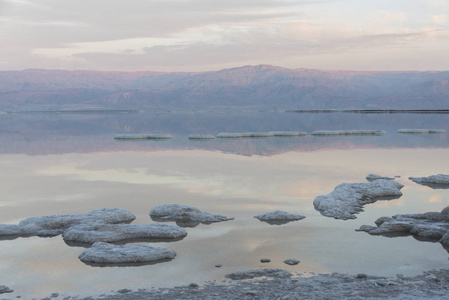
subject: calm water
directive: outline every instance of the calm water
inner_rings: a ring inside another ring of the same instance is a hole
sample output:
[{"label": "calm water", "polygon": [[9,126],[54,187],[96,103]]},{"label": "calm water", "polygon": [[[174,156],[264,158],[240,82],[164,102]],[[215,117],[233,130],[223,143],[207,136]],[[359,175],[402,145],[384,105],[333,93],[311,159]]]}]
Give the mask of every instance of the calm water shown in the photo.
[{"label": "calm water", "polygon": [[[67,246],[61,237],[49,238],[34,237],[0,241],[0,284],[14,289],[15,293],[2,295],[10,298],[48,295],[53,292],[69,295],[98,294],[126,287],[135,289],[153,286],[172,286],[210,280],[222,280],[225,274],[239,269],[277,267],[300,273],[327,273],[331,272],[366,273],[375,275],[416,274],[434,268],[449,268],[448,254],[439,243],[420,242],[411,237],[391,238],[371,236],[354,230],[365,224],[372,224],[378,217],[404,213],[418,213],[440,210],[449,205],[449,190],[437,190],[418,185],[408,180],[408,176],[425,176],[449,172],[449,134],[406,135],[395,133],[400,128],[422,128],[449,129],[449,114],[264,113],[260,112],[204,113],[57,114],[53,113],[0,115],[0,177],[1,181],[0,224],[15,224],[28,217],[41,215],[83,213],[103,207],[119,207],[130,211],[137,216],[136,224],[152,223],[148,213],[152,207],[165,203],[176,203],[194,206],[206,211],[236,218],[232,221],[187,228],[188,236],[179,242],[156,244],[174,249],[178,255],[172,262],[136,267],[90,267],[77,259],[83,248]],[[316,196],[330,193],[341,182],[364,182],[368,173],[402,177],[397,180],[405,185],[402,197],[396,200],[382,201],[365,206],[365,211],[354,220],[345,221],[324,217],[314,210],[312,202]],[[305,137],[193,141],[186,139],[189,134],[216,134],[223,132],[298,130],[309,132],[323,129],[360,129],[387,130],[385,136]],[[280,226],[271,226],[252,217],[276,209],[304,215],[306,219]],[[174,136],[171,141],[117,141],[113,138],[116,133],[168,133]],[[286,266],[282,261],[288,258],[296,258],[302,261],[298,266]],[[260,258],[271,258],[271,264],[260,264]]]}]

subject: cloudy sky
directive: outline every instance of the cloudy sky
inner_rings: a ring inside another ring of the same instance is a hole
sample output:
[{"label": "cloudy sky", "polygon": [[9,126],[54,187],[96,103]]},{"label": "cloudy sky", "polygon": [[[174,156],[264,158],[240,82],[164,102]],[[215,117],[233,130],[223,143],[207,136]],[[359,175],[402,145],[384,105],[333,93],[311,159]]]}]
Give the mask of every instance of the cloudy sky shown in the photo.
[{"label": "cloudy sky", "polygon": [[0,0],[0,70],[19,70],[29,68],[134,71],[144,70],[163,71],[196,71],[215,70],[246,65],[270,64],[290,68],[305,68],[343,70],[449,70],[449,0],[126,0]]}]

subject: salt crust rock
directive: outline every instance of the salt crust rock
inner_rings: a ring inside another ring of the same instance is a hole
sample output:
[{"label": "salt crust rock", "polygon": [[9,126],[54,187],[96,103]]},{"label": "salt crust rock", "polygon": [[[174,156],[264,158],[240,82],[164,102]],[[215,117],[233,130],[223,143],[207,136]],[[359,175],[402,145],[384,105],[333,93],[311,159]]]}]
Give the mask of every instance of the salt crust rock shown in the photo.
[{"label": "salt crust rock", "polygon": [[115,136],[115,139],[171,139],[172,137],[171,135],[167,134],[119,134]]},{"label": "salt crust rock", "polygon": [[79,259],[85,263],[108,264],[144,263],[161,261],[173,259],[176,255],[176,253],[168,248],[143,245],[115,245],[102,242],[95,242],[92,247],[86,249],[79,255]]},{"label": "salt crust rock", "polygon": [[244,132],[243,134],[242,132],[242,137],[246,138],[261,137],[273,137],[274,135],[274,134],[267,132]]},{"label": "salt crust rock", "polygon": [[444,133],[447,131],[443,129],[400,129],[396,132],[406,134],[431,134],[440,133]]},{"label": "salt crust rock", "polygon": [[439,174],[435,175],[433,175],[426,177],[410,177],[408,178],[416,183],[423,185],[428,186],[435,189],[442,188],[449,188],[449,175]]},{"label": "salt crust rock", "polygon": [[246,138],[265,137],[273,137],[274,135],[273,133],[265,132],[246,132],[242,133],[219,133],[217,136],[217,138]]},{"label": "salt crust rock", "polygon": [[271,131],[270,134],[272,134],[277,137],[281,137],[298,136],[303,136],[307,135],[307,133],[302,131]]},{"label": "salt crust rock", "polygon": [[0,286],[0,294],[7,293],[11,293],[15,291],[5,286],[1,285]]},{"label": "salt crust rock", "polygon": [[63,233],[68,228],[75,225],[84,224],[100,224],[104,223],[109,224],[123,223],[130,222],[135,219],[135,216],[129,212],[125,210],[117,208],[103,208],[84,214],[60,215],[51,215],[38,217],[34,217],[23,220],[17,225],[0,224],[0,236],[55,236]]},{"label": "salt crust rock", "polygon": [[343,183],[337,186],[330,194],[316,197],[313,203],[316,210],[320,212],[323,216],[333,217],[336,219],[355,219],[354,214],[361,212],[363,205],[381,200],[393,199],[401,196],[402,194],[400,190],[403,186],[402,184],[393,180],[379,179],[369,183]]},{"label": "salt crust rock", "polygon": [[285,270],[274,268],[268,268],[264,269],[257,269],[241,270],[233,272],[224,276],[228,278],[235,280],[251,279],[252,278],[265,276],[263,277],[272,277],[283,278],[292,276],[293,275],[289,272]]},{"label": "salt crust rock", "polygon": [[284,263],[288,265],[296,265],[300,263],[300,261],[296,259],[288,259],[284,260]]},{"label": "salt crust rock", "polygon": [[9,224],[0,224],[0,237],[1,239],[5,239],[5,237],[11,237],[15,238],[19,236],[30,236],[35,235],[29,229],[29,232],[22,228],[17,225]]},{"label": "salt crust rock", "polygon": [[315,131],[310,134],[315,135],[322,136],[331,135],[381,135],[386,134],[386,131],[380,130],[318,130],[320,131]]},{"label": "salt crust rock", "polygon": [[67,242],[74,242],[92,244],[96,242],[106,242],[110,243],[123,241],[136,240],[161,240],[180,239],[186,236],[187,234],[186,230],[175,225],[163,224],[149,224],[145,225],[123,224],[87,224],[69,227],[63,234],[63,239]]},{"label": "salt crust rock", "polygon": [[305,218],[305,216],[293,214],[291,214],[287,212],[279,210],[269,212],[255,216],[253,217],[273,225],[280,225],[285,224],[292,221],[300,220]]},{"label": "salt crust rock", "polygon": [[[229,218],[225,216],[210,213],[201,211],[197,208],[185,205],[175,204],[164,204],[155,207],[150,211],[150,215],[153,220],[158,221],[184,221],[196,223],[210,223],[232,220],[235,218]],[[177,223],[181,226],[182,224]]]},{"label": "salt crust rock", "polygon": [[429,212],[421,214],[406,214],[396,215],[392,217],[382,217],[376,220],[375,223],[377,227],[367,225],[363,225],[356,231],[364,231],[372,235],[397,236],[412,235],[417,239],[427,241],[439,241],[445,248],[449,247],[449,205],[440,212]]},{"label": "salt crust rock", "polygon": [[215,137],[220,138],[242,138],[243,136],[243,134],[241,133],[220,133]]},{"label": "salt crust rock", "polygon": [[215,139],[215,136],[213,135],[191,135],[187,138],[190,139],[198,140],[211,139]]},{"label": "salt crust rock", "polygon": [[395,179],[394,177],[388,177],[375,174],[369,174],[366,176],[366,180],[370,182],[380,179],[392,180],[396,180]]}]

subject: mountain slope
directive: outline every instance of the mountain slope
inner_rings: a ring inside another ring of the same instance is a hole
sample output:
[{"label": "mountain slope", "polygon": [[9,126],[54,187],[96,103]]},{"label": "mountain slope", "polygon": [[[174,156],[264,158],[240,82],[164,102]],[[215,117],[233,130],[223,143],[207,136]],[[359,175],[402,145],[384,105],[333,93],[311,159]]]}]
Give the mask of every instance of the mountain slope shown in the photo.
[{"label": "mountain slope", "polygon": [[328,71],[305,69],[288,69],[264,65],[219,70],[215,72],[186,73],[134,72],[112,72],[41,70],[7,71],[0,72],[0,109],[9,111],[40,110],[117,109],[160,110],[189,109],[187,110],[248,108],[255,109],[449,109],[449,72],[380,72]]}]

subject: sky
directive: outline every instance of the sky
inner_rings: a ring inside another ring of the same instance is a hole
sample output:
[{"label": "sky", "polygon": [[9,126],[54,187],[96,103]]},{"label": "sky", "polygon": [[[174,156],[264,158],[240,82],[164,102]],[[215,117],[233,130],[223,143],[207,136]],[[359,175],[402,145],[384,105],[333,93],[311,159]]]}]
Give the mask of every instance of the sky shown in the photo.
[{"label": "sky", "polygon": [[0,70],[21,70],[31,68],[50,69],[118,71],[210,71],[247,65],[267,64],[289,68],[303,68],[333,70],[382,70],[386,71],[405,70],[449,70],[449,0],[145,0],[0,0]]}]

